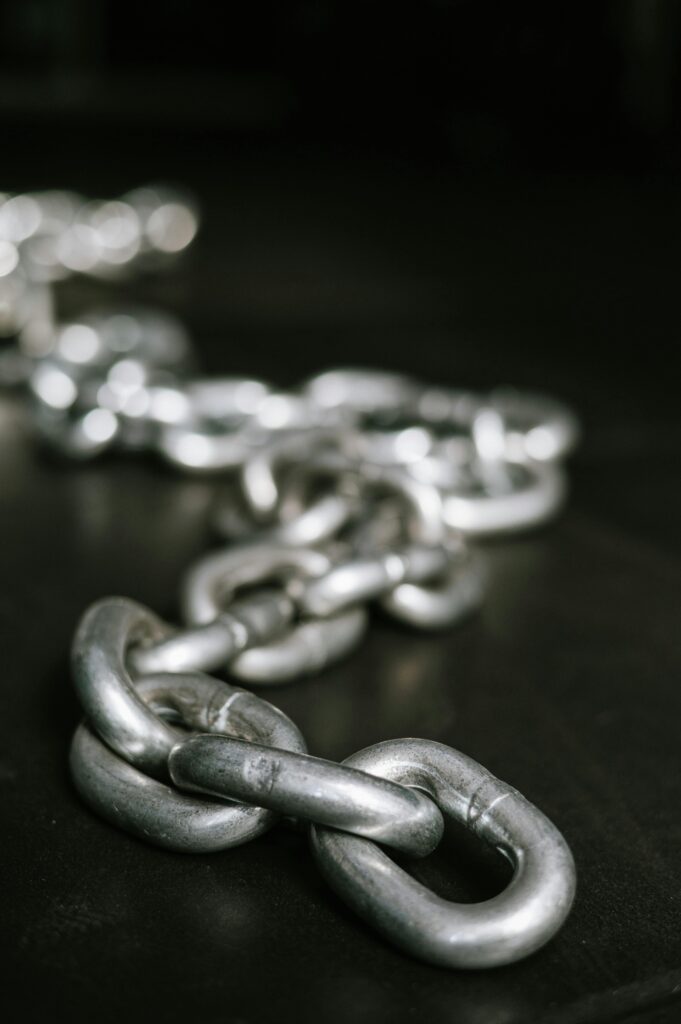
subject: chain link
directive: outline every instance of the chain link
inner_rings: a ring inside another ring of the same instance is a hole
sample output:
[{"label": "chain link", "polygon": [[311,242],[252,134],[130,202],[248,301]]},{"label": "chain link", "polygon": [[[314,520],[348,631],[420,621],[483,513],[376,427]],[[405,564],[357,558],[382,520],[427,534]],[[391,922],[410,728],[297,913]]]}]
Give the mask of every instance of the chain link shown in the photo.
[{"label": "chain link", "polygon": [[[73,737],[71,772],[82,797],[104,818],[144,839],[175,851],[209,852],[248,842],[283,818],[309,823],[312,850],[326,878],[347,903],[398,946],[427,961],[457,967],[482,967],[515,961],[543,945],[566,920],[575,890],[575,868],[564,838],[536,808],[465,755],[430,740],[394,740],[360,751],[340,765],[309,755],[299,730],[281,711],[255,695],[202,673],[220,671],[256,687],[283,684],[335,662],[356,646],[368,625],[368,603],[414,628],[449,628],[477,609],[484,597],[484,573],[466,539],[505,534],[547,522],[566,496],[562,460],[575,446],[579,428],[571,412],[551,398],[506,390],[484,394],[430,387],[401,374],[362,370],[325,371],[286,394],[255,378],[192,378],[193,354],[183,327],[168,315],[143,310],[95,312],[66,325],[54,322],[51,284],[74,272],[110,277],[164,262],[188,247],[199,217],[191,199],[150,187],[114,201],[90,203],[65,192],[0,197],[0,331],[9,341],[0,355],[0,382],[26,386],[38,435],[67,457],[90,459],[113,447],[154,452],[180,469],[228,476],[213,524],[229,544],[199,559],[181,583],[184,626],[174,627],[127,598],[104,598],[86,611],[74,636],[72,674],[86,718]],[[389,859],[382,845],[416,857],[430,854],[442,837],[445,816],[455,819],[510,860],[514,877],[503,893],[486,903],[465,907],[434,896]]]}]

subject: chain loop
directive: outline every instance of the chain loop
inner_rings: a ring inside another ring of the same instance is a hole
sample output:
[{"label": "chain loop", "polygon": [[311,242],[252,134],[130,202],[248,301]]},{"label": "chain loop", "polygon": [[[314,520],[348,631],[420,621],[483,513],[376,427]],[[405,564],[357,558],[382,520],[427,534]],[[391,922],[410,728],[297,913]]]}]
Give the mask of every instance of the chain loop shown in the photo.
[{"label": "chain loop", "polygon": [[574,862],[564,839],[543,814],[511,787],[495,778],[475,761],[445,745],[425,740],[393,740],[370,747],[345,760],[343,764],[422,789],[430,795],[446,817],[457,820],[510,861],[515,873],[503,893],[481,904],[455,904],[436,896],[394,863],[372,842],[317,825],[312,826],[312,848],[324,875],[338,894],[358,913],[395,944],[421,959],[448,967],[490,967],[520,959],[543,945],[560,928],[570,909],[575,891]]}]

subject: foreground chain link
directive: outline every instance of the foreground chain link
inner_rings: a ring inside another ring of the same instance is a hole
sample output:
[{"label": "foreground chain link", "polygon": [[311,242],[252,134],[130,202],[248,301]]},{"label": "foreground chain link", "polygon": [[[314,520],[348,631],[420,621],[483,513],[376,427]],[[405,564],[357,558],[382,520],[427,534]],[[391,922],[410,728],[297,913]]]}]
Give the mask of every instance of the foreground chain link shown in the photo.
[{"label": "foreground chain link", "polygon": [[[541,947],[562,925],[574,898],[575,874],[571,853],[561,835],[539,810],[468,757],[441,744],[425,740],[396,740],[377,744],[337,764],[308,755],[300,732],[280,711],[258,697],[201,674],[151,674],[136,679],[127,666],[133,646],[148,637],[162,637],[168,629],[151,612],[125,599],[104,599],[87,612],[76,635],[73,654],[74,679],[88,719],[76,731],[71,750],[71,769],[80,794],[100,815],[146,840],[176,851],[209,852],[242,844],[263,833],[282,815],[310,823],[311,847],[324,875],[342,899],[395,944],[426,961],[452,967],[487,967],[514,961]],[[419,858],[433,851],[443,835],[443,814],[455,819],[510,860],[514,878],[500,895],[477,906],[456,904],[436,896],[390,860],[382,845]]]},{"label": "foreground chain link", "polygon": [[[183,626],[172,626],[127,598],[106,598],[87,609],[73,644],[73,678],[86,716],[71,744],[71,772],[81,796],[103,817],[143,839],[172,850],[205,853],[249,842],[283,819],[307,824],[314,857],[331,886],[356,912],[397,946],[429,962],[452,967],[486,967],[513,962],[545,944],[567,918],[575,891],[575,866],[563,837],[538,809],[467,756],[431,740],[407,739],[379,743],[337,764],[310,755],[299,729],[282,712],[256,695],[202,673],[220,671],[253,687],[280,685],[321,670],[353,650],[367,628],[371,603],[412,628],[449,628],[477,610],[484,596],[484,573],[469,540],[534,528],[554,516],[566,496],[562,461],[577,441],[578,426],[571,412],[550,398],[506,390],[485,395],[429,386],[397,373],[337,369],[316,376],[287,393],[250,378],[189,378],[194,361],[186,332],[171,316],[143,310],[94,312],[70,324],[55,323],[50,285],[71,273],[111,276],[177,255],[191,243],[199,219],[187,197],[156,188],[133,192],[121,200],[91,203],[62,192],[0,198],[0,333],[10,340],[0,355],[0,383],[26,386],[38,435],[58,452],[75,459],[92,458],[112,448],[153,451],[183,471],[220,473],[225,490],[214,513],[214,527],[230,544],[206,555],[188,570],[181,588]],[[482,904],[460,905],[437,897],[390,859],[388,849],[413,857],[428,856],[440,843],[446,818],[455,819],[508,860],[514,873],[504,892]]]}]

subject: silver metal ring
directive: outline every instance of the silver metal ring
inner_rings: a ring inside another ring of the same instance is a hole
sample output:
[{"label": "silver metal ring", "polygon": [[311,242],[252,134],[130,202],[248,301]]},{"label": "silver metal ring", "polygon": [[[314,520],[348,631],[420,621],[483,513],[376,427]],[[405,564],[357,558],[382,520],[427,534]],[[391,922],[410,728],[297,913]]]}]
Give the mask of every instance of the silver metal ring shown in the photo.
[{"label": "silver metal ring", "polygon": [[458,905],[437,896],[395,864],[379,847],[367,840],[315,825],[311,826],[312,846],[321,870],[336,892],[361,916],[396,945],[424,961],[449,967],[480,968],[510,963],[532,953],[546,943],[564,922],[574,898],[576,879],[573,859],[563,837],[547,818],[513,788],[498,780],[479,764],[449,747],[428,740],[397,740],[380,743],[348,758],[344,764],[425,790],[446,816],[455,819],[506,857],[514,867],[513,879],[502,893],[483,903]]},{"label": "silver metal ring", "polygon": [[281,498],[281,491],[278,478],[280,468],[288,463],[306,462],[323,447],[330,444],[337,445],[342,440],[343,432],[338,426],[293,431],[269,440],[243,464],[241,471],[241,485],[245,502],[255,519],[265,523],[273,519]]},{"label": "silver metal ring", "polygon": [[419,480],[401,466],[387,466],[360,460],[338,451],[329,451],[324,453],[317,452],[307,459],[306,468],[312,473],[324,473],[340,478],[354,479],[359,492],[385,492],[398,498],[404,505],[409,514],[408,521],[408,530],[411,540],[425,544],[438,544],[447,539],[448,531],[443,521],[442,496],[439,489],[430,483]]},{"label": "silver metal ring", "polygon": [[556,515],[562,506],[566,495],[566,482],[564,473],[558,465],[547,463],[516,466],[524,478],[524,483],[506,493],[496,494],[463,494],[451,493],[443,495],[443,518],[446,526],[467,536],[482,538],[494,535],[521,531],[539,526]]},{"label": "silver metal ring", "polygon": [[230,674],[252,685],[276,685],[289,682],[301,676],[318,672],[342,658],[356,646],[366,629],[368,617],[364,608],[353,608],[327,618],[302,621],[281,639],[259,647],[253,647],[237,657],[230,665]]},{"label": "silver metal ring", "polygon": [[[220,613],[224,603],[230,600],[238,587],[264,581],[293,570],[305,577],[322,575],[333,567],[330,558],[321,552],[307,548],[291,548],[283,545],[252,543],[208,556],[190,571],[183,584],[183,604],[188,622],[200,624],[213,621]],[[367,616],[363,609],[352,609],[324,620],[304,620],[295,624],[282,638],[246,650],[231,661],[228,671],[236,677],[252,684],[272,685],[287,682],[299,675],[317,671],[341,657],[355,646],[366,628]]]},{"label": "silver metal ring", "polygon": [[203,558],[190,569],[182,583],[182,606],[186,621],[193,625],[199,625],[215,621],[234,598],[239,588],[270,580],[294,571],[305,576],[317,576],[329,571],[332,565],[328,556],[319,551],[308,548],[292,548],[281,544],[253,542],[214,552]]},{"label": "silver metal ring", "polygon": [[484,592],[484,579],[479,559],[468,554],[464,559],[455,556],[446,572],[440,579],[424,584],[408,582],[400,584],[380,599],[381,606],[392,615],[413,627],[421,629],[441,629],[460,621],[476,610],[481,605]]},{"label": "silver metal ring", "polygon": [[249,647],[265,643],[277,636],[292,621],[294,614],[294,603],[282,590],[266,589],[235,602],[213,622],[176,631],[165,639],[131,648],[127,661],[136,673],[143,674],[162,672],[211,671],[226,666],[235,657]]}]

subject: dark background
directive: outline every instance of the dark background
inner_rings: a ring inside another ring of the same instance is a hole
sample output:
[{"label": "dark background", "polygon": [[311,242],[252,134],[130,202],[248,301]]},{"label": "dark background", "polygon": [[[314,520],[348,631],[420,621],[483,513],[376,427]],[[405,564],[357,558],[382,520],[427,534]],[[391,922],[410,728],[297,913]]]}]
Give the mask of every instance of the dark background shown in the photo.
[{"label": "dark background", "polygon": [[[137,4],[88,0],[7,0],[0,4],[0,187],[8,191],[63,186],[106,197],[157,178],[193,188],[205,221],[191,258],[172,276],[139,278],[123,289],[74,279],[59,288],[62,315],[115,298],[164,305],[184,317],[208,372],[258,374],[286,385],[330,364],[361,364],[400,369],[446,384],[485,387],[507,382],[551,391],[576,407],[584,423],[584,442],[570,466],[572,493],[566,513],[545,531],[485,547],[491,589],[482,614],[450,634],[431,638],[402,631],[378,616],[360,651],[322,676],[276,691],[272,697],[301,724],[313,753],[336,758],[391,735],[424,735],[464,749],[541,806],[564,832],[578,860],[579,892],[573,915],[554,942],[522,964],[485,973],[447,972],[414,963],[388,947],[346,911],[319,879],[300,836],[280,830],[247,847],[211,857],[181,857],[149,848],[94,818],[76,799],[66,774],[66,750],[79,712],[68,681],[68,641],[82,609],[104,593],[126,593],[173,619],[177,581],[189,562],[213,542],[206,523],[214,485],[178,476],[151,459],[118,457],[76,468],[48,459],[33,443],[21,396],[0,394],[0,773],[2,833],[3,1004],[11,1019],[267,1021],[451,1021],[463,1024],[669,1022],[681,1019],[679,686],[680,448],[678,380],[681,116],[681,6],[671,1],[590,4],[372,3]],[[503,882],[454,835],[431,863],[414,869],[451,898],[480,899]]]}]

